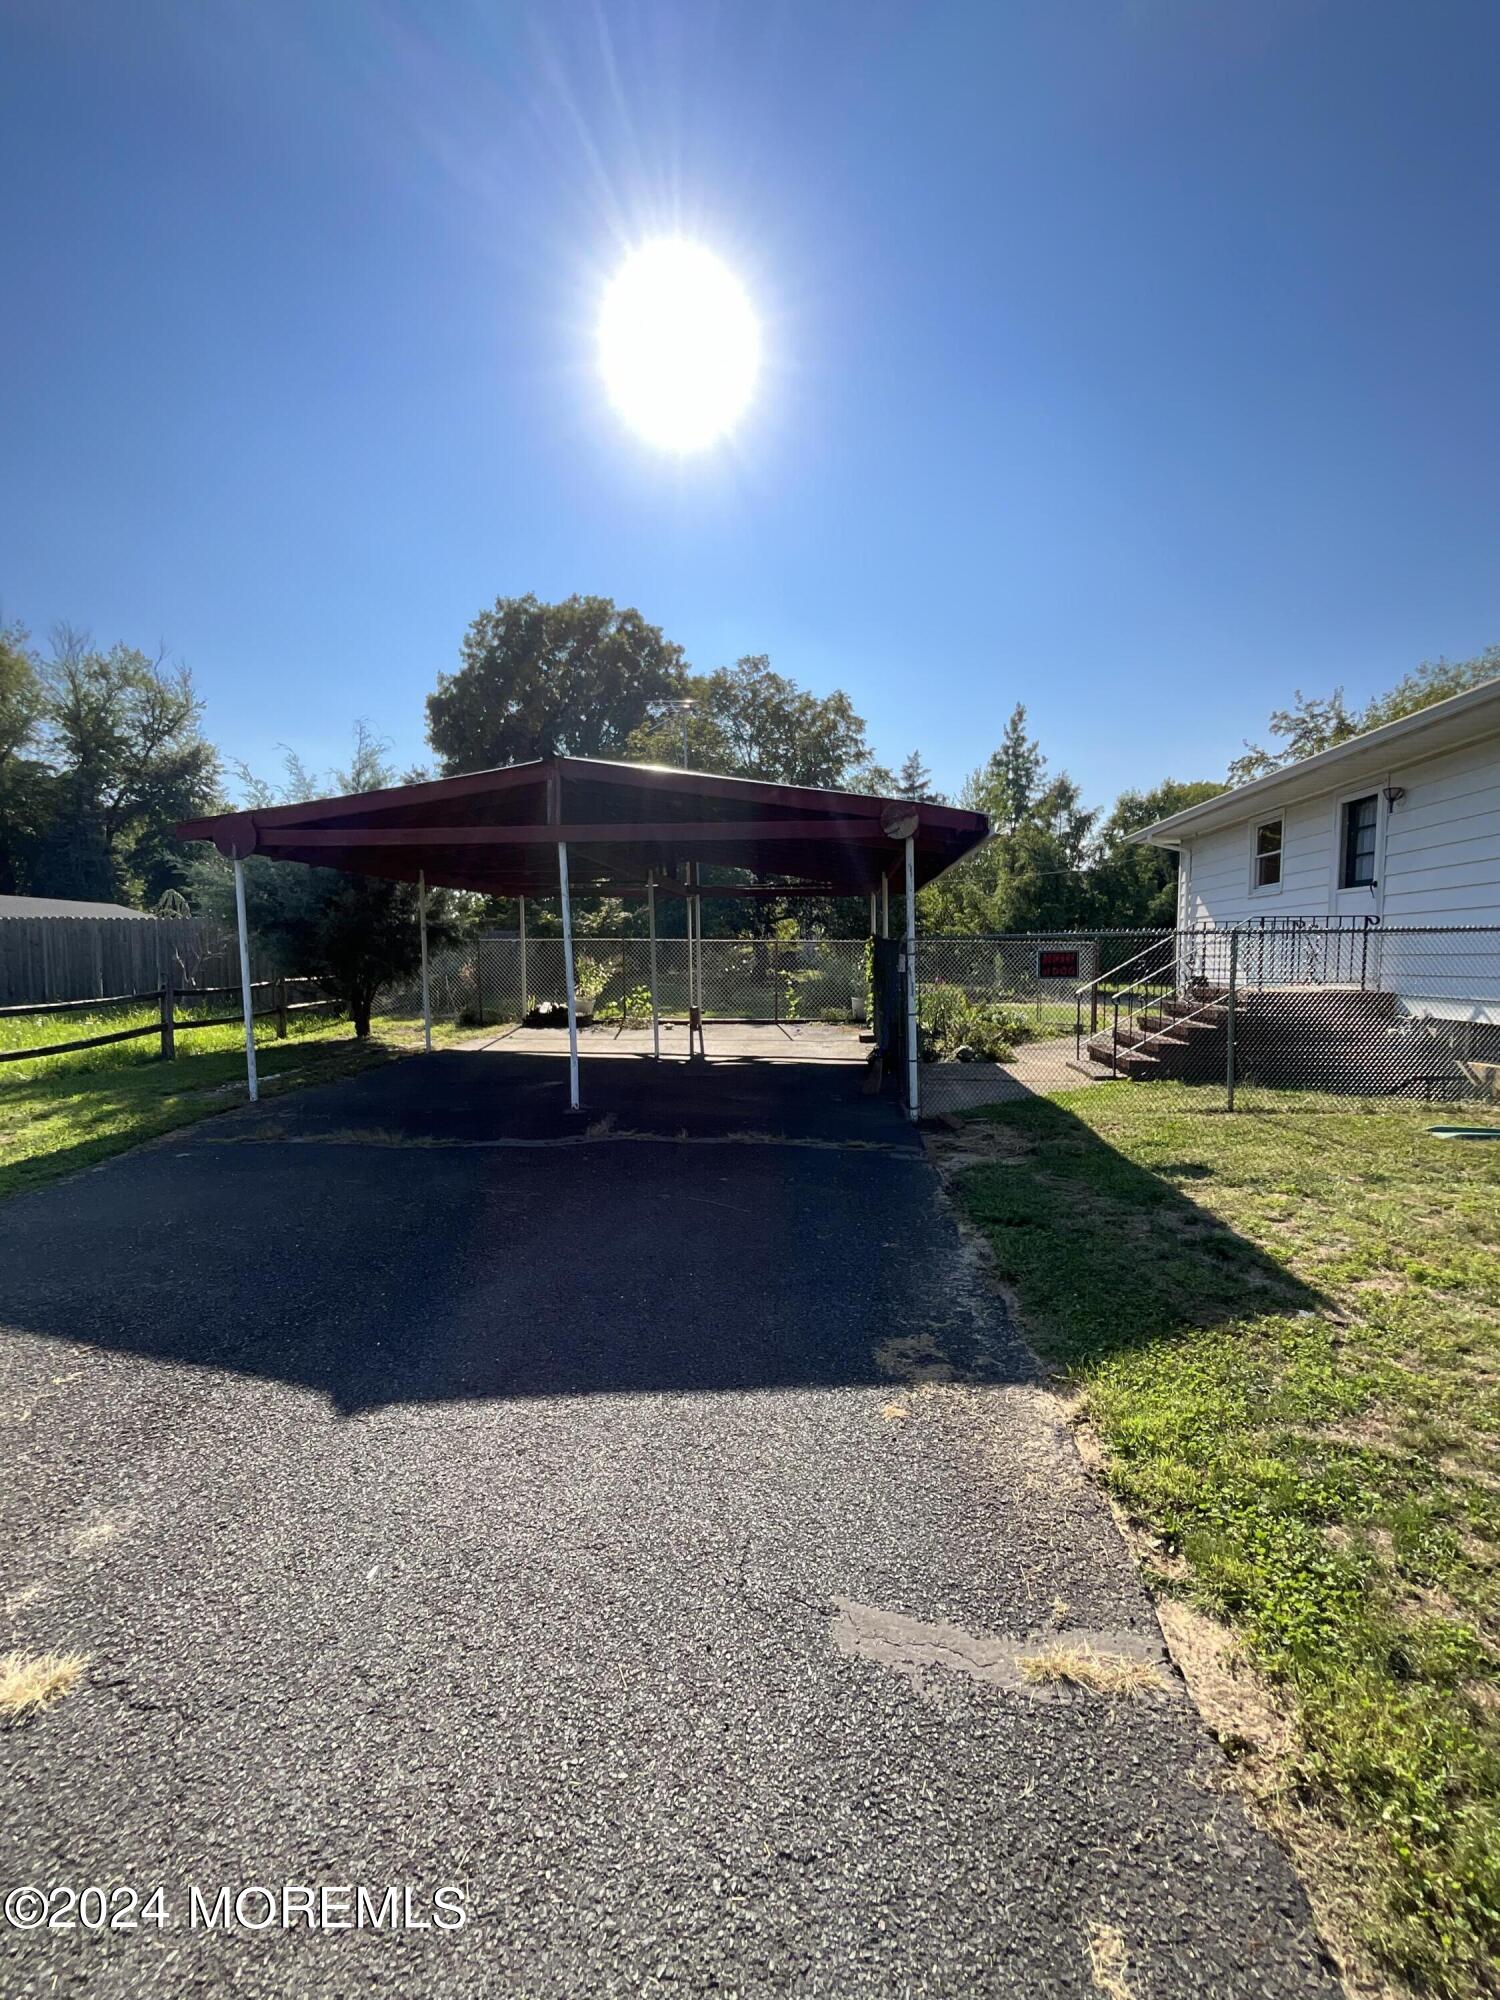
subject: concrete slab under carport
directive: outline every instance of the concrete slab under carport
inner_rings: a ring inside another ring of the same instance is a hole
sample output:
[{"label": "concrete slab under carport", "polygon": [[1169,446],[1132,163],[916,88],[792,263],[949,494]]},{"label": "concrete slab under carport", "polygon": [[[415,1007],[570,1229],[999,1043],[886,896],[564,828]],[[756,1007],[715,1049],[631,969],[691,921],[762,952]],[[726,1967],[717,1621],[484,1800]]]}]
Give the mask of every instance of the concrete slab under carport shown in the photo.
[{"label": "concrete slab under carport", "polygon": [[[819,1022],[768,1023],[708,1019],[703,1022],[703,1059],[708,1063],[834,1063],[861,1067],[872,1048],[856,1027]],[[646,1061],[655,1060],[651,1027],[636,1022],[626,1027],[600,1021],[581,1028],[579,1038],[580,1061],[627,1056]],[[566,1031],[556,1027],[533,1028],[514,1025],[486,1038],[483,1046],[516,1052],[568,1057]],[[664,1019],[661,1023],[661,1062],[689,1061],[689,1033],[685,1021]]]},{"label": "concrete slab under carport", "polygon": [[[551,1029],[512,1032],[486,1043],[411,1058],[339,1084],[266,1100],[236,1116],[236,1131],[293,1129],[304,1138],[327,1132],[375,1132],[416,1142],[527,1142],[576,1139],[606,1119],[619,1131],[659,1135],[778,1137],[823,1143],[857,1143],[920,1151],[920,1141],[892,1098],[865,1095],[858,1039],[846,1038],[835,1046],[856,1050],[856,1060],[830,1059],[818,1043],[811,1058],[795,1053],[803,1044],[776,1042],[795,1051],[774,1061],[721,1055],[701,1065],[683,1060],[628,1060],[607,1033],[590,1038],[581,1065],[582,1109],[573,1113],[568,1105],[566,1036]],[[748,1034],[768,1037],[776,1031],[754,1028]]]}]

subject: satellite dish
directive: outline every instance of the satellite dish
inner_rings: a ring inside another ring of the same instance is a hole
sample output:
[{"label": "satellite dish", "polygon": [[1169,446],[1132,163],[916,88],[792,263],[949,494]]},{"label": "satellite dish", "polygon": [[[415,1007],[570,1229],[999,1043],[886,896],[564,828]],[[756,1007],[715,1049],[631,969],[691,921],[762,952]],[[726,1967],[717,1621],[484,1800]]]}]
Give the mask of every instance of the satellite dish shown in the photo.
[{"label": "satellite dish", "polygon": [[887,838],[902,842],[916,833],[920,820],[919,810],[914,804],[892,803],[884,807],[881,816],[881,827]]}]

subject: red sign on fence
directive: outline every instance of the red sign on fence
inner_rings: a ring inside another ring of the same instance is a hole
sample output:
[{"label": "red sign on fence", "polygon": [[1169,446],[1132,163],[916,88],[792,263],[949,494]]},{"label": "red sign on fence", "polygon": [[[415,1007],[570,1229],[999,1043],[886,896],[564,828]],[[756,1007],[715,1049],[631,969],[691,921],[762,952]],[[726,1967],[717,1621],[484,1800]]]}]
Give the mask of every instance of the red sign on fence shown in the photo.
[{"label": "red sign on fence", "polygon": [[1037,952],[1037,973],[1039,978],[1077,980],[1080,975],[1080,956],[1077,950],[1042,949]]}]

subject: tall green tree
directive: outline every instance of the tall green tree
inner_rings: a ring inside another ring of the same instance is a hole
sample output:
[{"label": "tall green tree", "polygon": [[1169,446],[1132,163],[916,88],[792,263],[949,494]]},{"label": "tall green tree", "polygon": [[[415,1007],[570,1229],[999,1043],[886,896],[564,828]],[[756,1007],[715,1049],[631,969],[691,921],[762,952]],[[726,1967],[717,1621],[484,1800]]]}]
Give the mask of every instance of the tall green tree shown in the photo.
[{"label": "tall green tree", "polygon": [[1452,662],[1440,657],[1436,662],[1423,662],[1383,694],[1373,698],[1359,716],[1358,728],[1363,732],[1398,719],[1500,676],[1500,645],[1494,645],[1468,660]]},{"label": "tall green tree", "polygon": [[0,778],[11,760],[33,744],[42,712],[42,685],[37,662],[30,648],[29,635],[21,625],[0,626]]},{"label": "tall green tree", "polygon": [[931,773],[919,750],[913,749],[904,760],[894,780],[893,795],[903,799],[935,804],[946,804],[946,799],[941,792],[933,788]]},{"label": "tall green tree", "polygon": [[1089,897],[1087,870],[1096,812],[1084,806],[1078,786],[1065,771],[1052,776],[1037,740],[1028,733],[1025,705],[1016,704],[997,749],[965,782],[960,802],[989,816],[993,832],[989,843],[918,898],[923,925],[934,930],[975,933],[1073,928],[1087,920]]},{"label": "tall green tree", "polygon": [[1123,928],[1170,928],[1176,925],[1178,859],[1175,853],[1130,842],[1130,834],[1219,794],[1227,787],[1215,781],[1180,781],[1168,779],[1148,791],[1130,790],[1122,793],[1098,831],[1097,854],[1092,883],[1094,904],[1101,924]]},{"label": "tall green tree", "polygon": [[1018,702],[1009,717],[1000,743],[981,770],[972,775],[966,788],[966,802],[987,813],[995,826],[1012,833],[1032,815],[1045,782],[1046,762],[1035,739],[1028,734],[1026,707]]},{"label": "tall green tree", "polygon": [[187,671],[120,644],[101,651],[80,634],[60,627],[49,658],[37,659],[12,629],[0,658],[6,755],[0,756],[0,830],[6,878],[31,893],[149,904],[184,879],[190,857],[171,832],[174,821],[210,809],[218,802],[219,756],[202,732],[202,705]]},{"label": "tall green tree", "polygon": [[35,749],[42,707],[42,686],[36,658],[24,627],[13,624],[0,628],[0,895],[32,889],[28,862],[36,852],[43,827],[50,823],[54,807],[51,773],[29,753]]},{"label": "tall green tree", "polygon": [[1229,783],[1238,785],[1297,761],[1500,676],[1500,646],[1492,646],[1470,659],[1454,662],[1441,658],[1420,664],[1387,691],[1372,698],[1362,710],[1350,711],[1340,687],[1327,696],[1307,696],[1297,689],[1290,707],[1271,712],[1270,735],[1280,741],[1275,747],[1246,743],[1244,753],[1229,765]]},{"label": "tall green tree", "polygon": [[875,764],[865,737],[865,724],[841,689],[819,697],[772,669],[766,655],[752,655],[705,675],[688,677],[682,693],[695,704],[685,716],[658,714],[632,732],[626,754],[638,761],[681,765],[685,751],[690,768],[782,783],[839,789],[862,789]]},{"label": "tall green tree", "polygon": [[989,843],[919,897],[920,921],[929,932],[994,933],[1171,925],[1175,908],[1175,858],[1128,844],[1127,834],[1224,789],[1219,784],[1166,781],[1151,791],[1123,793],[1107,820],[1085,804],[1078,784],[1065,772],[1051,773],[1039,743],[1028,733],[1024,708],[1016,707],[998,749],[965,781],[963,804],[988,813],[995,830]]},{"label": "tall green tree", "polygon": [[492,768],[552,754],[617,757],[658,703],[684,693],[686,671],[681,651],[633,609],[620,609],[607,598],[575,596],[551,605],[530,595],[499,600],[472,621],[462,642],[460,670],[442,675],[427,701],[428,737],[446,773]]}]

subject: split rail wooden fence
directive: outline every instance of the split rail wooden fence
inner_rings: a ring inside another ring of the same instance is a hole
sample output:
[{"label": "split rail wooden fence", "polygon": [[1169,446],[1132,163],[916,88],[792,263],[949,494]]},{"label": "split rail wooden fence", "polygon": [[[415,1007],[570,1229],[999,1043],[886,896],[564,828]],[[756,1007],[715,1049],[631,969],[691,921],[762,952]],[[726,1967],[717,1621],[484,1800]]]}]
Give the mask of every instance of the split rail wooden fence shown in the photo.
[{"label": "split rail wooden fence", "polygon": [[[49,1015],[90,1015],[112,1007],[156,1005],[158,1020],[141,1025],[50,1044],[0,1051],[0,1064],[38,1059],[151,1036],[159,1037],[162,1060],[175,1058],[177,1036],[210,1027],[239,1023],[243,1019],[242,1006],[226,1013],[207,1016],[178,1014],[178,1002],[240,993],[239,984],[178,989],[169,975],[160,987],[148,991],[95,998],[46,1002],[0,1007],[0,1020]],[[277,1039],[286,1039],[290,1014],[337,1007],[339,1003],[326,997],[289,999],[289,991],[314,985],[309,979],[280,977],[252,982],[252,1013],[262,1018],[275,1017]],[[255,995],[271,994],[270,1007],[256,1008]]]}]

